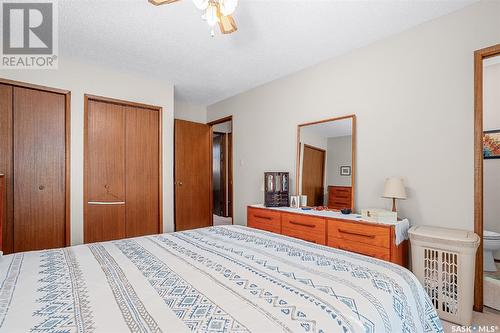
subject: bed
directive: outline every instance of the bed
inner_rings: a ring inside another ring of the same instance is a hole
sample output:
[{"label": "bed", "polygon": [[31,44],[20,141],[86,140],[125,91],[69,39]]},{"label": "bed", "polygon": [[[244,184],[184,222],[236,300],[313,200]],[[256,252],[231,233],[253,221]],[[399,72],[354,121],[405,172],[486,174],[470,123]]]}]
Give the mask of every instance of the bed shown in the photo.
[{"label": "bed", "polygon": [[413,274],[404,268],[387,262],[279,235],[240,226],[220,226],[187,231],[69,247],[60,249],[4,255],[0,260],[0,332],[269,332],[442,332],[441,322],[427,296]]}]

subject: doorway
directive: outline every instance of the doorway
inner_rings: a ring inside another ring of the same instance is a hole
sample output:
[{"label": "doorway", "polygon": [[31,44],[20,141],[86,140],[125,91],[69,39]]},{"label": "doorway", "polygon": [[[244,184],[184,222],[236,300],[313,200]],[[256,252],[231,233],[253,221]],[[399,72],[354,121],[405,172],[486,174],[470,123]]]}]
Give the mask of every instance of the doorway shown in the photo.
[{"label": "doorway", "polygon": [[222,225],[229,225],[233,224],[233,147],[233,134],[232,117],[225,118],[209,123],[212,129],[212,200],[213,226]]},{"label": "doorway", "polygon": [[[489,279],[485,281],[484,275],[485,264],[484,260],[489,257],[488,248],[495,240],[490,241],[491,234],[490,227],[485,224],[485,198],[487,201],[487,193],[485,197],[485,161],[492,159],[486,148],[487,138],[492,131],[485,131],[491,126],[496,126],[491,123],[485,124],[487,117],[488,106],[485,102],[488,87],[485,84],[485,64],[492,61],[495,57],[500,59],[500,44],[479,50],[474,53],[475,63],[474,91],[475,101],[474,126],[474,147],[475,151],[474,162],[474,231],[481,237],[481,242],[477,250],[476,257],[474,308],[475,311],[483,312],[485,289],[485,283],[490,283]],[[498,291],[500,295],[500,283]],[[493,260],[494,267],[494,258],[489,258]]]}]

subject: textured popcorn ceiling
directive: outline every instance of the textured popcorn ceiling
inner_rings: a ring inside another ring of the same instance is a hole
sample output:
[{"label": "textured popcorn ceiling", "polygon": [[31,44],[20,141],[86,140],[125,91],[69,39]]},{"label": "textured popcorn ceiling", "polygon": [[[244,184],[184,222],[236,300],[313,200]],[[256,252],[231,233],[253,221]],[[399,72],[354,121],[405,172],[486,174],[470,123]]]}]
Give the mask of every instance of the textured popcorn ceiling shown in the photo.
[{"label": "textured popcorn ceiling", "polygon": [[317,0],[289,1],[262,1],[241,0],[234,16],[240,29],[235,34],[211,38],[208,27],[201,19],[201,14],[189,0],[183,0],[177,3],[156,7],[143,0],[59,0],[59,54],[88,62],[135,72],[176,84],[176,97],[190,102],[208,105],[296,71],[370,43],[471,4],[475,0],[422,1],[323,1]]}]

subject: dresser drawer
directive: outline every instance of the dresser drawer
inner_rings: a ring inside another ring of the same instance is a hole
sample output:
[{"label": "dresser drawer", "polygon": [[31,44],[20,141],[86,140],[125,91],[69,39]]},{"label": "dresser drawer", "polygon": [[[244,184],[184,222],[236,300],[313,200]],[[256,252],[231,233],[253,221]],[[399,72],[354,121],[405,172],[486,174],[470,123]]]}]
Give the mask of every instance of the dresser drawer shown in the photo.
[{"label": "dresser drawer", "polygon": [[364,255],[377,258],[383,260],[390,261],[390,249],[362,243],[355,241],[338,239],[336,238],[328,238],[328,246]]},{"label": "dresser drawer", "polygon": [[390,236],[391,228],[389,227],[380,226],[363,223],[329,219],[328,222],[328,239],[333,238],[361,243],[389,249],[390,247]]},{"label": "dresser drawer", "polygon": [[332,209],[337,209],[339,210],[345,208],[351,208],[352,198],[352,187],[330,186],[328,188],[328,207]]},{"label": "dresser drawer", "polygon": [[282,213],[282,234],[288,236],[301,239],[319,244],[326,245],[326,223],[325,219],[316,217],[306,216],[308,215]]},{"label": "dresser drawer", "polygon": [[247,211],[247,226],[250,227],[267,231],[277,233],[281,233],[281,214],[282,213],[266,209],[252,208],[249,207]]}]

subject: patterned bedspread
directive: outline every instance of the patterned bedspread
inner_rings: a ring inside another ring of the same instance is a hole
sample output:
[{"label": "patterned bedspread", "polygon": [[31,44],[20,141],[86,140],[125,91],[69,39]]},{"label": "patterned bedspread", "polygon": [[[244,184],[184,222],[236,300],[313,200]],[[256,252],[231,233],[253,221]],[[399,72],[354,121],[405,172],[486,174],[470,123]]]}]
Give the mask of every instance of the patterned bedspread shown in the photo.
[{"label": "patterned bedspread", "polygon": [[274,234],[238,226],[223,226],[101,243],[76,246],[62,249],[6,255],[0,259],[0,332],[242,332],[443,332],[440,320],[416,278],[407,270],[399,266],[351,253],[321,246]]}]

